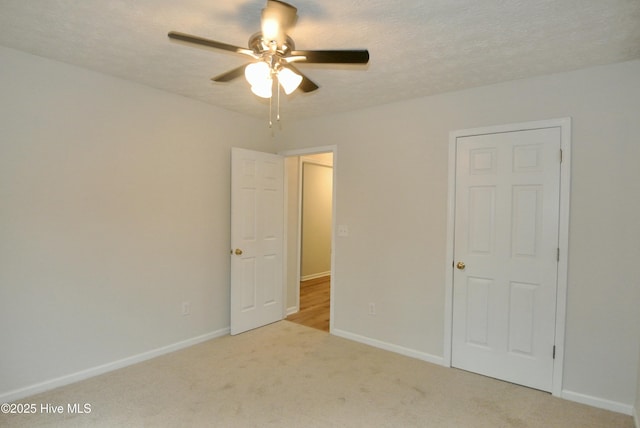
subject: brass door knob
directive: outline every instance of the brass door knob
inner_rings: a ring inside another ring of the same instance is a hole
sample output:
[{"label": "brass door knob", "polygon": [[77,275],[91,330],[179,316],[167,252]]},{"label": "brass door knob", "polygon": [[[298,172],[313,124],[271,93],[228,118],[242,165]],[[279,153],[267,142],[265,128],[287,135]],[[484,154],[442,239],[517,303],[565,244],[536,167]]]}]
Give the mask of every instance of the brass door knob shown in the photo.
[{"label": "brass door knob", "polygon": [[239,249],[235,249],[235,254],[239,256],[243,254],[243,251],[242,250],[238,248]]},{"label": "brass door knob", "polygon": [[459,261],[456,266],[458,269],[463,270],[466,266],[464,262],[460,261]]}]

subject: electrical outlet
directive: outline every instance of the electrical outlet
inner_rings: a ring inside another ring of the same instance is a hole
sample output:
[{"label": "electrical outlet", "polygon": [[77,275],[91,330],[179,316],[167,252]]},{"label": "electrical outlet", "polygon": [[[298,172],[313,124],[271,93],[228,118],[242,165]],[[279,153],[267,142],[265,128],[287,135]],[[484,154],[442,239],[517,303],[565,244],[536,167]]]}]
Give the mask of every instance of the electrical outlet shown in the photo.
[{"label": "electrical outlet", "polygon": [[341,237],[348,237],[349,235],[349,230],[347,225],[341,224],[342,225],[338,225],[338,236]]},{"label": "electrical outlet", "polygon": [[191,314],[191,302],[189,301],[185,301],[183,302],[182,303],[182,316],[186,316]]},{"label": "electrical outlet", "polygon": [[375,303],[371,303],[373,302],[369,303],[369,315],[376,315],[376,307]]}]

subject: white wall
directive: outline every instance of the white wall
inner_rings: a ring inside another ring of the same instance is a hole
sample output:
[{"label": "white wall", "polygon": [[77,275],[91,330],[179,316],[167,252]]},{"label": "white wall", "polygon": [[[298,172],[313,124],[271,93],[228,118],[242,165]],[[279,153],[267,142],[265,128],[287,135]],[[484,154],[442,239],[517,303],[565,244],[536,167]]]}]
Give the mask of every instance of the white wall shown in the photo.
[{"label": "white wall", "polygon": [[[640,169],[637,165],[640,157],[640,61],[635,61],[450,93],[289,124],[280,144],[285,148],[323,146],[327,140],[338,145],[336,224],[348,224],[350,237],[336,239],[334,329],[414,352],[428,360],[437,361],[443,357],[448,132],[460,129],[572,116],[573,120],[571,217],[564,395],[570,398],[630,413],[635,399],[640,328],[637,315],[640,277],[633,267],[640,257]],[[377,316],[367,315],[368,301],[377,303]]]},{"label": "white wall", "polygon": [[[0,235],[0,390],[0,397],[14,397],[14,392],[34,385],[199,336],[222,331],[229,327],[229,278],[230,146],[237,146],[271,151],[273,143],[264,121],[251,119],[191,100],[74,67],[0,47]],[[181,302],[191,301],[191,316],[181,316]]]}]

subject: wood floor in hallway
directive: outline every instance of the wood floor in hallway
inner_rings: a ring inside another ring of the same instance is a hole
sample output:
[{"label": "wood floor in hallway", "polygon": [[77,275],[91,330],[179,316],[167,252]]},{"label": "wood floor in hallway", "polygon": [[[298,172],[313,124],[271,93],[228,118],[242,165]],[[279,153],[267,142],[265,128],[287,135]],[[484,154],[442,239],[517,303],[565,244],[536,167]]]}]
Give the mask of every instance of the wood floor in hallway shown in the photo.
[{"label": "wood floor in hallway", "polygon": [[330,275],[323,277],[301,282],[300,291],[300,308],[299,312],[289,315],[286,319],[289,321],[328,332],[329,331],[330,309]]}]

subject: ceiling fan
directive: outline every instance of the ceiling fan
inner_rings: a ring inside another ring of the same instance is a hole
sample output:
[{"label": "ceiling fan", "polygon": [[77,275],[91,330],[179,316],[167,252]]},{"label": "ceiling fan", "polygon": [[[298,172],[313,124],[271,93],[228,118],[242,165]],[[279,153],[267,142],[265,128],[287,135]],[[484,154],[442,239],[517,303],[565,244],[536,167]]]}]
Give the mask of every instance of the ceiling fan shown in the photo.
[{"label": "ceiling fan", "polygon": [[250,57],[251,62],[211,78],[216,82],[227,82],[244,75],[250,84],[253,93],[264,98],[272,98],[274,85],[280,85],[287,95],[299,88],[303,92],[311,92],[318,89],[318,85],[305,76],[293,63],[342,64],[366,64],[369,60],[369,54],[366,49],[350,50],[296,50],[293,40],[286,34],[297,22],[297,8],[285,2],[276,0],[267,0],[266,7],[262,10],[261,21],[261,30],[250,37],[247,48],[240,47],[179,32],[173,31],[168,33],[168,38],[237,53]]}]

